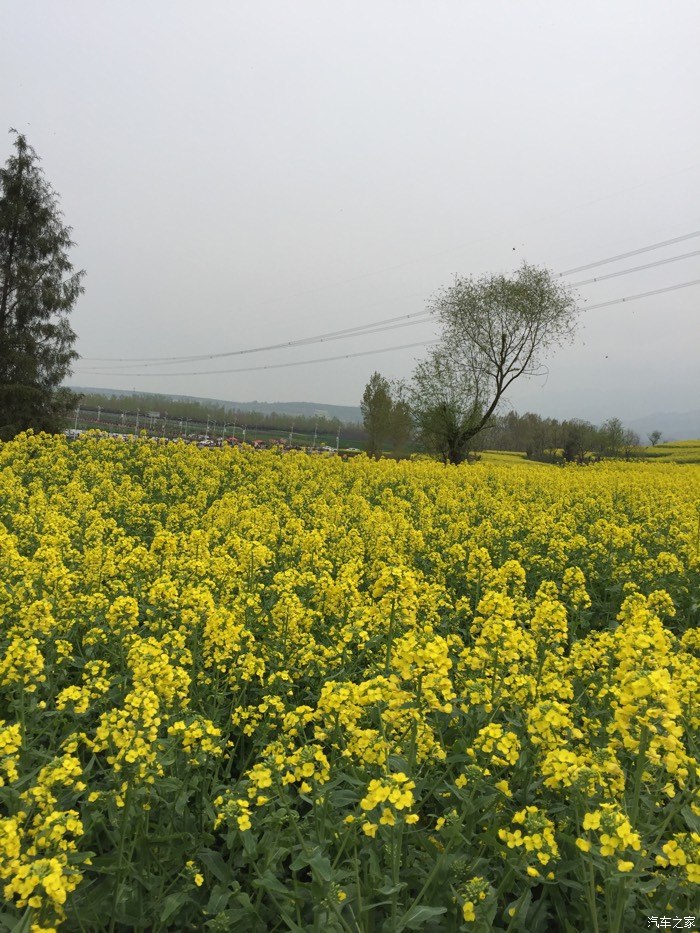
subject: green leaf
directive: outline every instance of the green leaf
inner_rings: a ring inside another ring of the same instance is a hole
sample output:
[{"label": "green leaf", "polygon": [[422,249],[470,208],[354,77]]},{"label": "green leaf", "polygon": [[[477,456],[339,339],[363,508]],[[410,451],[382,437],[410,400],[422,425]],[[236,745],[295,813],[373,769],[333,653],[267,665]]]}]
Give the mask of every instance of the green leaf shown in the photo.
[{"label": "green leaf", "polygon": [[397,772],[402,772],[408,774],[410,769],[406,759],[398,755],[393,754],[388,756],[387,764],[392,771]]},{"label": "green leaf", "polygon": [[358,800],[360,795],[357,792],[350,789],[335,789],[328,794],[327,796],[334,806],[340,807],[351,806],[355,804]]},{"label": "green leaf", "polygon": [[261,888],[275,894],[279,894],[288,897],[289,893],[288,889],[275,877],[269,869],[260,877],[254,880],[252,884],[256,887]]},{"label": "green leaf", "polygon": [[212,915],[216,915],[226,908],[231,896],[230,889],[222,885],[216,885],[212,891],[206,908],[206,912]]},{"label": "green leaf", "polygon": [[256,856],[258,851],[257,841],[254,835],[251,831],[242,831],[241,835],[244,850],[247,856],[252,857]]},{"label": "green leaf", "polygon": [[5,912],[0,912],[0,930],[6,931],[10,931],[17,925],[18,921],[17,915],[11,915]]},{"label": "green leaf", "polygon": [[382,887],[378,888],[378,892],[383,895],[388,896],[398,892],[405,888],[408,885],[404,882],[400,882],[393,884],[389,879]]},{"label": "green leaf", "polygon": [[224,923],[228,926],[225,927],[230,930],[234,929],[243,921],[250,918],[251,910],[244,908],[232,908],[220,912],[211,920],[204,925],[208,928],[212,928],[217,930],[221,930]]},{"label": "green leaf", "polygon": [[240,907],[247,911],[253,911],[254,909],[252,902],[248,894],[244,891],[240,891],[234,898],[234,902],[242,906]]},{"label": "green leaf", "polygon": [[384,901],[374,902],[362,905],[361,912],[364,914],[379,907],[391,904],[391,900],[382,900]]},{"label": "green leaf", "polygon": [[15,917],[12,922],[12,926],[10,927],[11,933],[28,933],[32,919],[32,911],[27,910],[22,917],[18,921]]},{"label": "green leaf", "polygon": [[169,895],[163,900],[163,908],[161,912],[160,919],[161,923],[165,923],[188,899],[188,893],[180,891]]},{"label": "green leaf", "polygon": [[700,832],[700,819],[696,816],[688,805],[682,807],[681,813],[685,820],[686,824],[691,831],[696,832]]},{"label": "green leaf", "polygon": [[399,928],[411,930],[420,930],[424,924],[445,913],[446,907],[432,907],[425,905],[420,905],[411,908],[405,916],[403,922],[399,924]]},{"label": "green leaf", "polygon": [[319,877],[322,881],[326,882],[330,881],[332,874],[331,864],[328,857],[318,850],[309,858],[309,864],[313,871],[314,875]]},{"label": "green leaf", "polygon": [[649,893],[655,890],[664,880],[662,877],[653,877],[644,881],[637,881],[635,885],[636,891],[643,893]]},{"label": "green leaf", "polygon": [[[532,890],[528,887],[521,896],[508,903],[503,916],[510,922],[511,918],[524,919],[529,911],[532,901]],[[514,914],[509,913],[513,910]]]},{"label": "green leaf", "polygon": [[197,853],[196,858],[213,874],[216,879],[224,884],[230,884],[234,879],[234,875],[231,866],[227,864],[219,853],[209,850],[202,850]]},{"label": "green leaf", "polygon": [[309,860],[306,854],[302,850],[295,858],[290,864],[290,869],[293,871],[299,871],[309,865]]}]

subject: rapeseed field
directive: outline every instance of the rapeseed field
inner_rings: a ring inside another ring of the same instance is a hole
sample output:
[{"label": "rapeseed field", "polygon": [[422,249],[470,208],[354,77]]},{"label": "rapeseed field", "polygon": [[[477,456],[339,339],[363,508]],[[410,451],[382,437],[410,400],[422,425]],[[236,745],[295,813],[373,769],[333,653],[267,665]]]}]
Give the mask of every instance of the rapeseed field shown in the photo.
[{"label": "rapeseed field", "polygon": [[697,788],[700,650],[700,466],[668,464],[621,464],[541,469],[484,463],[447,469],[438,464],[338,459],[88,438],[78,441],[26,434],[0,447],[0,879],[4,895],[0,929],[21,931],[312,930],[339,931],[474,930],[618,933],[647,927],[647,915],[689,916],[697,912],[700,875],[700,802]]}]

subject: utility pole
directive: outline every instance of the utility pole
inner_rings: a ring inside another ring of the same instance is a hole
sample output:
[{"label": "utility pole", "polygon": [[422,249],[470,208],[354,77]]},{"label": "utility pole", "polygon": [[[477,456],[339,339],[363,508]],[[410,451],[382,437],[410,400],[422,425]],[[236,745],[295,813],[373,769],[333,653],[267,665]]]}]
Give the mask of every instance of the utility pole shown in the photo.
[{"label": "utility pole", "polygon": [[222,429],[221,437],[222,443],[222,447],[223,445],[224,439],[225,437],[226,423],[224,422]]},{"label": "utility pole", "polygon": [[289,437],[289,444],[290,448],[291,448],[293,440],[294,428],[294,423],[293,421]]},{"label": "utility pole", "polygon": [[80,412],[80,407],[79,405],[76,409],[75,415],[74,430],[77,431],[78,420]]},{"label": "utility pole", "polygon": [[206,425],[205,440],[207,440],[208,442],[209,436],[210,419],[208,415]]},{"label": "utility pole", "polygon": [[339,445],[340,429],[338,429],[338,431],[336,439],[336,453],[338,453],[339,449]]},{"label": "utility pole", "polygon": [[165,437],[166,430],[167,424],[167,410],[164,414],[164,417],[162,431],[161,437]]},{"label": "utility pole", "polygon": [[312,449],[315,449],[316,445],[317,437],[317,424],[316,422],[314,429],[314,435]]},{"label": "utility pole", "polygon": [[136,420],[135,425],[134,437],[138,436],[138,432],[139,418],[140,410],[137,406]]},{"label": "utility pole", "polygon": [[97,409],[97,422],[100,423],[101,419],[101,414],[102,408],[98,404]]}]

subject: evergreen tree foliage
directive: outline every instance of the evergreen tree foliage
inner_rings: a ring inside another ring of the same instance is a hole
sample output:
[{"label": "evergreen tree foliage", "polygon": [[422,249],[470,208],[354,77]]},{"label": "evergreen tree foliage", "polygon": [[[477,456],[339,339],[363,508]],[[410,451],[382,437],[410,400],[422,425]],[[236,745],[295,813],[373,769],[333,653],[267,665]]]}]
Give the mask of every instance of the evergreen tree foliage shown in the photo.
[{"label": "evergreen tree foliage", "polygon": [[83,271],[75,272],[67,254],[72,246],[71,229],[64,225],[56,193],[44,177],[37,154],[22,134],[15,134],[14,153],[0,171],[0,438],[7,439],[26,429],[53,431],[60,429],[61,417],[77,403],[77,396],[62,386],[77,355],[73,348],[76,337],[67,318],[82,290]]}]

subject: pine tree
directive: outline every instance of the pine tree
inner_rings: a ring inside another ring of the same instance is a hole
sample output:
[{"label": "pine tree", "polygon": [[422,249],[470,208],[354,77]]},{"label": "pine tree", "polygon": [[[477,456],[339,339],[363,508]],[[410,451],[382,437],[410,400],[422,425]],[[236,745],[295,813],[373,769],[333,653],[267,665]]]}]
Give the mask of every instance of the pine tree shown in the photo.
[{"label": "pine tree", "polygon": [[59,430],[62,416],[77,403],[78,396],[61,386],[77,356],[73,348],[76,336],[69,323],[68,316],[82,290],[83,271],[75,272],[67,254],[72,245],[71,228],[64,226],[56,194],[44,177],[37,155],[21,133],[15,132],[14,153],[0,171],[0,438],[7,439],[28,428],[49,431]]}]

